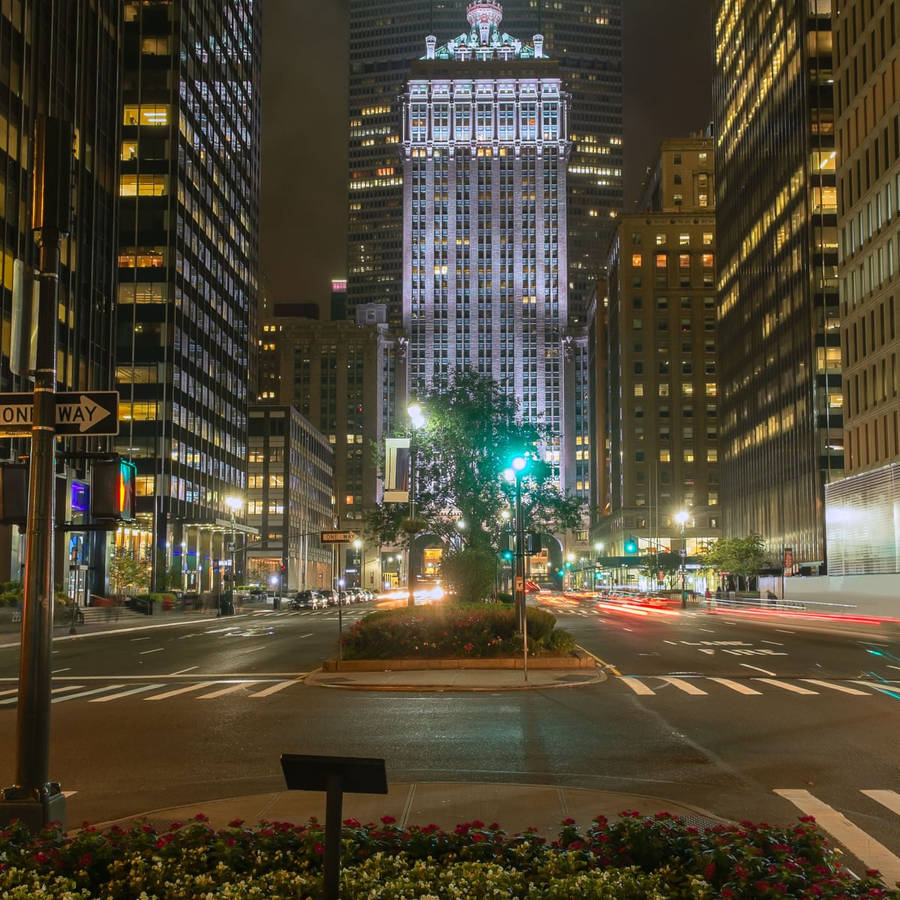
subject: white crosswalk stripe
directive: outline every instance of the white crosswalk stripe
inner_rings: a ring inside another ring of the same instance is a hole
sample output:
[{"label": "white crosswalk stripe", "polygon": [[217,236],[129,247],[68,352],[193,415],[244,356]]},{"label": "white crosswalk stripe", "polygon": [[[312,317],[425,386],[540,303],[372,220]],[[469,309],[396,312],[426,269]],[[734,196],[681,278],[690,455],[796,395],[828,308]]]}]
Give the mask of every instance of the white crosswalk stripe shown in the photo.
[{"label": "white crosswalk stripe", "polygon": [[663,677],[663,681],[690,695],[702,695],[706,696],[707,692],[697,687],[689,681],[681,678],[673,677]]},{"label": "white crosswalk stripe", "polygon": [[[669,685],[684,693],[695,696],[708,696],[707,683],[714,683],[743,696],[763,696],[766,692],[759,690],[757,686],[765,685],[790,693],[805,696],[821,696],[821,692],[786,680],[754,676],[750,680],[756,683],[753,687],[744,681],[721,677],[696,675],[688,677],[666,676],[643,676],[623,675],[616,678],[637,695],[644,696],[659,696],[662,688]],[[843,682],[804,678],[799,681],[850,696],[871,697],[883,692],[893,697],[899,691],[898,687],[857,681],[851,683],[869,687],[868,691],[850,687]],[[779,691],[768,691],[769,696]]]},{"label": "white crosswalk stripe", "polygon": [[95,703],[104,702],[108,702],[151,690],[158,689],[164,686],[162,683],[153,683],[155,684],[144,685],[136,687],[123,691],[117,693],[91,699],[89,702]]},{"label": "white crosswalk stripe", "polygon": [[717,677],[713,677],[708,680],[721,684],[732,690],[745,695],[761,696],[762,692],[758,691],[753,688],[739,682],[730,679]]},{"label": "white crosswalk stripe", "polygon": [[101,693],[111,690],[115,690],[123,687],[125,685],[117,684],[113,684],[102,687],[83,691],[73,694],[70,693],[52,698],[50,702],[54,704]]},{"label": "white crosswalk stripe", "polygon": [[815,695],[819,693],[781,680],[770,678],[755,678],[754,680],[774,686],[795,693],[805,695]]},{"label": "white crosswalk stripe", "polygon": [[860,792],[879,803],[898,815],[900,815],[900,794],[892,790],[885,790],[867,789]]},{"label": "white crosswalk stripe", "polygon": [[[785,789],[773,789],[775,794],[789,801],[806,815],[814,816],[818,826],[843,845],[869,868],[878,870],[886,884],[892,885],[900,879],[900,858],[878,841],[851,821],[845,815],[804,789]],[[872,794],[893,794],[893,791],[860,791],[868,796]],[[895,796],[895,801],[900,807],[900,799]]]},{"label": "white crosswalk stripe", "polygon": [[156,701],[163,700],[168,698],[208,687],[216,683],[212,681],[206,681],[197,683],[159,694],[144,698],[145,701]]}]

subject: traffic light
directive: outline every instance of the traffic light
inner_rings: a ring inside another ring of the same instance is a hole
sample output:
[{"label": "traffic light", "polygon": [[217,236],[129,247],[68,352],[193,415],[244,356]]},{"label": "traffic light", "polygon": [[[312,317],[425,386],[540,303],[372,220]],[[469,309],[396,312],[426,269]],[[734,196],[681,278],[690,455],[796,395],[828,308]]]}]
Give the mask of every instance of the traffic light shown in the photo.
[{"label": "traffic light", "polygon": [[26,526],[28,501],[28,465],[24,463],[11,463],[0,466],[0,524],[16,524],[23,530]]},{"label": "traffic light", "polygon": [[624,546],[625,553],[631,555],[636,554],[638,550],[638,545],[637,541],[634,537],[630,537],[626,539]]},{"label": "traffic light", "polygon": [[117,456],[114,460],[93,462],[91,473],[90,498],[90,514],[92,518],[103,521],[118,521],[129,522],[135,520],[135,493],[136,465]]},{"label": "traffic light", "polygon": [[501,558],[506,562],[512,562],[514,558],[514,551],[510,549],[503,549],[500,554]]}]

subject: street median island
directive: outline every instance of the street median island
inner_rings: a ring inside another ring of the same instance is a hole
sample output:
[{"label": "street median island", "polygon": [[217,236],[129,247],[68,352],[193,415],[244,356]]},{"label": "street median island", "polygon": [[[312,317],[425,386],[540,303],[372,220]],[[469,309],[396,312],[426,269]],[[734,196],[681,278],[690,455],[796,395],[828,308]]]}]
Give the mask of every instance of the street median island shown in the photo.
[{"label": "street median island", "polygon": [[[514,607],[505,604],[459,603],[399,608],[375,612],[358,621],[342,639],[340,658],[323,662],[323,671],[366,672],[392,670],[519,669],[524,667],[522,636],[517,630]],[[594,669],[594,659],[576,648],[571,635],[556,627],[556,618],[545,610],[527,608],[528,667],[535,669]]]}]

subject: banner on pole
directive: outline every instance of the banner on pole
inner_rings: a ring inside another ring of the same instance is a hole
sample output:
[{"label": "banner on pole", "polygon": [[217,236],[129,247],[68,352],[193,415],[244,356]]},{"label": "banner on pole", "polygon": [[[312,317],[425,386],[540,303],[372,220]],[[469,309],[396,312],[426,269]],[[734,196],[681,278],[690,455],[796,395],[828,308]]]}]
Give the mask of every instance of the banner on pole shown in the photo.
[{"label": "banner on pole", "polygon": [[409,503],[410,467],[410,438],[386,438],[384,492],[383,498],[384,502]]}]

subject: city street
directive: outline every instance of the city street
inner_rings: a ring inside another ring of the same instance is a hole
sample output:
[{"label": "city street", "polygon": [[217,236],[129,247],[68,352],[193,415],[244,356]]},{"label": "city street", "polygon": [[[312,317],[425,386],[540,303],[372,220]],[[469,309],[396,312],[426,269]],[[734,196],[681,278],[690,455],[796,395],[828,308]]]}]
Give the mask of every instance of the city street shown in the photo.
[{"label": "city street", "polygon": [[[630,792],[648,797],[644,812],[657,812],[671,799],[728,818],[787,822],[812,811],[821,820],[823,803],[894,853],[900,852],[900,812],[896,748],[900,740],[900,645],[894,625],[800,624],[793,618],[697,609],[637,612],[554,596],[540,598],[585,649],[601,660],[607,678],[599,684],[558,690],[460,693],[337,690],[303,684],[306,676],[334,653],[338,625],[336,608],[307,612],[259,610],[228,618],[170,618],[147,625],[130,619],[93,634],[59,635],[54,643],[51,776],[69,793],[69,822],[102,821],[165,807],[221,798],[283,789],[278,757],[284,752],[384,757],[390,782],[460,781],[558,785]],[[13,776],[18,642],[6,634],[0,647],[0,772],[7,783]],[[344,608],[343,627],[372,610],[371,604]]]}]

